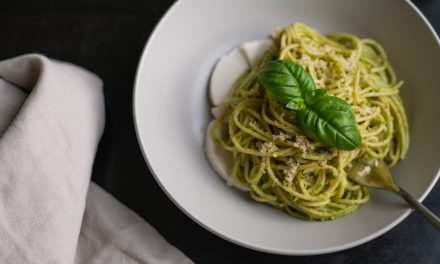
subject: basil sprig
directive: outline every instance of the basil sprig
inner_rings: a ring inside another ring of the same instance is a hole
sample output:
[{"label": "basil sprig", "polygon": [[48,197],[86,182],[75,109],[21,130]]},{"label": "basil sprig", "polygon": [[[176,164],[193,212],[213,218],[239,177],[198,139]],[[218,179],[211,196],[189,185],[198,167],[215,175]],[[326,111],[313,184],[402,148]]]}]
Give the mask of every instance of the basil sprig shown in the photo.
[{"label": "basil sprig", "polygon": [[362,141],[352,108],[348,103],[343,100],[333,96],[325,96],[326,89],[317,89],[313,80],[309,73],[300,66],[296,64],[283,60],[276,60],[263,65],[261,69],[257,72],[257,80],[261,86],[265,88],[269,95],[287,108],[298,111],[299,123],[299,127],[306,136],[326,146],[334,147],[345,150],[352,150],[358,147]]}]

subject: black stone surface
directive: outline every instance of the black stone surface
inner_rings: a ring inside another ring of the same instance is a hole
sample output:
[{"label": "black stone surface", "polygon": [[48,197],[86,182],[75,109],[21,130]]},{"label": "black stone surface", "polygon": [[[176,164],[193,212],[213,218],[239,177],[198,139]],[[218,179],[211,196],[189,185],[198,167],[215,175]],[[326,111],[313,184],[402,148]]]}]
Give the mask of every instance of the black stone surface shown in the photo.
[{"label": "black stone surface", "polygon": [[[142,156],[135,134],[132,113],[132,92],[136,67],[144,45],[157,22],[174,1],[170,0],[80,0],[74,1],[58,0],[0,0],[0,60],[27,53],[35,52],[44,54],[50,57],[75,63],[94,72],[104,80],[105,85],[104,89],[106,106],[106,128],[96,158],[92,179],[139,214],[152,225],[170,242],[179,248],[197,263],[302,263],[306,264],[325,263],[422,263],[430,264],[440,263],[440,233],[426,223],[422,217],[414,213],[399,225],[380,237],[363,245],[337,253],[306,257],[293,257],[268,254],[254,251],[228,242],[207,231],[188,218],[169,200],[151,175]],[[414,0],[414,2],[426,16],[436,30],[440,32],[440,0]],[[440,216],[440,184],[438,184],[423,203]]]}]

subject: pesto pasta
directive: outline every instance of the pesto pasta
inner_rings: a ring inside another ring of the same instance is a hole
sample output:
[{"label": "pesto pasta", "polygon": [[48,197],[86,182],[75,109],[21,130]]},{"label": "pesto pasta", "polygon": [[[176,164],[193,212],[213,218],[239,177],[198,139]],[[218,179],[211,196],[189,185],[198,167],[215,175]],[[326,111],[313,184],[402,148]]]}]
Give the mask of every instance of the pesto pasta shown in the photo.
[{"label": "pesto pasta", "polygon": [[[315,30],[299,23],[295,23],[281,30],[276,30],[272,38],[272,46],[267,50],[262,59],[250,67],[232,86],[224,103],[222,112],[215,121],[210,131],[210,135],[215,143],[232,156],[232,165],[229,176],[247,188],[253,199],[281,209],[297,218],[313,220],[327,220],[346,215],[368,201],[369,197],[368,190],[347,178],[347,172],[353,160],[362,159],[373,163],[378,159],[383,160],[390,168],[405,156],[409,143],[407,120],[399,93],[403,81],[398,81],[383,49],[376,41],[369,39],[361,39],[348,33],[330,33],[324,36]],[[351,105],[362,139],[360,146],[351,151],[325,146],[304,136],[298,125],[298,115],[296,111],[287,109],[269,96],[256,80],[257,71],[266,63],[277,59],[286,60],[301,66],[312,76],[317,88],[327,88],[327,95],[338,97]]]}]

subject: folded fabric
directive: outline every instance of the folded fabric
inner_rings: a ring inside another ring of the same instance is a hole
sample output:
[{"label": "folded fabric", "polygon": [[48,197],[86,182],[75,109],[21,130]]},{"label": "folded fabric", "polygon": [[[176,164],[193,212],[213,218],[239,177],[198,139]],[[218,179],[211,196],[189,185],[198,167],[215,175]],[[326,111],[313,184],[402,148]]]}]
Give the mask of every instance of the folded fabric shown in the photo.
[{"label": "folded fabric", "polygon": [[174,247],[166,242],[154,229],[133,212],[121,204],[95,184],[89,184],[94,157],[104,126],[104,104],[101,80],[93,74],[74,65],[49,59],[40,55],[28,55],[0,62],[0,263],[193,263]]}]

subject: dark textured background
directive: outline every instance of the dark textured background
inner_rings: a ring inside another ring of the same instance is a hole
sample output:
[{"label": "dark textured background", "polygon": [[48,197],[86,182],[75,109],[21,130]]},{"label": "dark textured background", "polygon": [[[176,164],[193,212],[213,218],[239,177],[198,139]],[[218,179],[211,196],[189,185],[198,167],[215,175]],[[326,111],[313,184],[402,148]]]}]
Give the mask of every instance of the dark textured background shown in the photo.
[{"label": "dark textured background", "polygon": [[[174,1],[170,0],[39,0],[0,0],[0,60],[27,53],[36,52],[44,54],[50,57],[75,63],[94,72],[104,80],[104,89],[107,115],[106,128],[98,152],[93,173],[93,180],[125,204],[134,210],[157,229],[167,240],[179,248],[197,263],[393,263],[440,263],[440,235],[415,212],[399,225],[387,233],[376,239],[358,247],[337,253],[308,257],[291,257],[266,254],[247,249],[228,242],[212,234],[196,224],[180,211],[165,195],[150,173],[143,158],[136,139],[132,115],[132,92],[136,67],[144,45],[157,22]],[[436,29],[440,32],[440,0],[413,0]],[[440,183],[423,203],[440,216]]]}]

